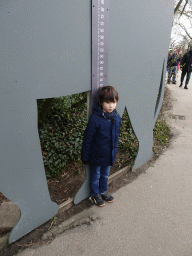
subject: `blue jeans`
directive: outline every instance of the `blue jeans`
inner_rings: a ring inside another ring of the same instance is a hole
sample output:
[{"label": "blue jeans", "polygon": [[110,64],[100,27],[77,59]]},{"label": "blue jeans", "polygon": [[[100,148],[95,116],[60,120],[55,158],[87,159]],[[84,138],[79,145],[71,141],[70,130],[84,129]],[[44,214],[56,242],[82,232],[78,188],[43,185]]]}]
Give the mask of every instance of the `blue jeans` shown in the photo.
[{"label": "blue jeans", "polygon": [[169,67],[168,70],[168,82],[170,82],[171,76],[173,73],[173,82],[176,82],[176,76],[177,70],[177,66],[171,66],[173,67]]},{"label": "blue jeans", "polygon": [[108,179],[109,174],[110,170],[110,166],[96,166],[90,165],[90,177],[91,191],[91,195],[93,196],[97,194],[104,193],[107,191]]}]

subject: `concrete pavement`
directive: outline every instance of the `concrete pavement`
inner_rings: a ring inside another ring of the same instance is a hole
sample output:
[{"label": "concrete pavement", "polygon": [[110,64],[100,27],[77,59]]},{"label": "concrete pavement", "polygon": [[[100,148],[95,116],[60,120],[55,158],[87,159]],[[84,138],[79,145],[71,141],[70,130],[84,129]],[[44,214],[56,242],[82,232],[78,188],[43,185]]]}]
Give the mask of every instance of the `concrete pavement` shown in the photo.
[{"label": "concrete pavement", "polygon": [[[140,175],[136,180],[124,187],[114,193],[115,202],[101,207],[94,206],[90,209],[86,210],[86,216],[94,215],[94,218],[90,218],[74,228],[67,230],[55,238],[50,244],[35,248],[27,249],[16,255],[23,256],[40,256],[44,255],[49,256],[74,256],[79,255],[90,256],[120,256],[124,255],[129,256],[192,256],[192,128],[192,82],[189,83],[187,91],[179,87],[179,78],[176,85],[172,84],[168,85],[173,99],[173,109],[166,113],[168,124],[174,129],[174,133],[178,134],[170,146],[156,161],[153,167],[149,167],[145,174]],[[184,120],[170,118],[169,114],[181,116],[185,116]]]}]

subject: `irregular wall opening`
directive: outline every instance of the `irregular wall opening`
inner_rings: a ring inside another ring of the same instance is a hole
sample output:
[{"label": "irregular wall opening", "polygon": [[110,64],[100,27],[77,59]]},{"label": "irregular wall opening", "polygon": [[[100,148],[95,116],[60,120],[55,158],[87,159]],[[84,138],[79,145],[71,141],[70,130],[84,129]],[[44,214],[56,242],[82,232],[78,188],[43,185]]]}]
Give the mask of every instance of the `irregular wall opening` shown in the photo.
[{"label": "irregular wall opening", "polygon": [[119,135],[119,145],[115,162],[114,167],[111,167],[111,171],[110,173],[112,174],[123,168],[127,166],[132,166],[136,157],[138,149],[138,141],[133,129],[129,116],[126,106],[122,116],[121,125]]},{"label": "irregular wall opening", "polygon": [[[81,146],[84,132],[87,122],[87,92],[76,94],[66,96],[49,99],[37,99],[38,113],[38,128],[41,147],[42,154],[49,192],[51,197],[51,200],[59,205],[68,199],[74,197],[77,192],[83,183],[85,178],[84,166],[81,160]],[[47,108],[47,111],[44,109]]]}]

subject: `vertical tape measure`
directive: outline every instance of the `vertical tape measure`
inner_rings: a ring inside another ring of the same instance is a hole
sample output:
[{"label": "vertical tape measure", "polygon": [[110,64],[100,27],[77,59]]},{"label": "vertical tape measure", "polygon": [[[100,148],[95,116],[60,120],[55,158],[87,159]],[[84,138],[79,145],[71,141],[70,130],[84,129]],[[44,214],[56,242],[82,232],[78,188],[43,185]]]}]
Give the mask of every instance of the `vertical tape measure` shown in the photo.
[{"label": "vertical tape measure", "polygon": [[95,100],[95,96],[98,88],[102,87],[107,85],[108,75],[108,61],[109,39],[109,0],[92,0],[92,97],[93,101],[92,102]]}]

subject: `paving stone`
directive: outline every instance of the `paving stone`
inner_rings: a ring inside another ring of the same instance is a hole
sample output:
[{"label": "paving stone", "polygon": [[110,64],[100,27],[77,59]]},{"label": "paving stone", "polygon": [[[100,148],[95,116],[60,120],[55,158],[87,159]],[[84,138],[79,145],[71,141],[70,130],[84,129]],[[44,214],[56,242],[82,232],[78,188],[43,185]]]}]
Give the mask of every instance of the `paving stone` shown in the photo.
[{"label": "paving stone", "polygon": [[62,233],[65,229],[61,226],[59,226],[58,229],[58,234]]},{"label": "paving stone", "polygon": [[45,240],[52,236],[52,233],[48,231],[49,232],[47,232],[42,236],[42,240]]},{"label": "paving stone", "polygon": [[20,210],[18,206],[15,203],[11,202],[3,202],[0,207],[0,229],[3,230],[10,230],[15,226],[18,221],[20,217]]},{"label": "paving stone", "polygon": [[49,231],[54,235],[56,235],[59,231],[58,227],[56,226],[54,227]]}]

